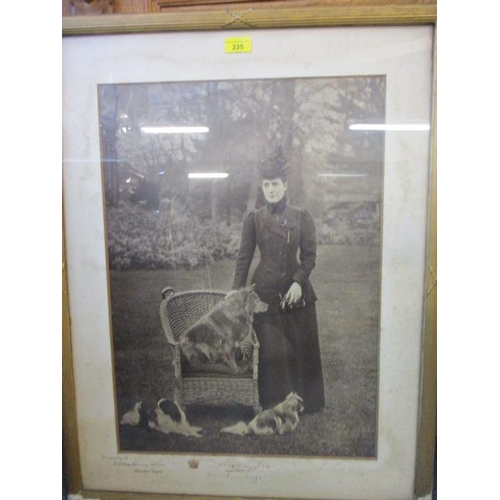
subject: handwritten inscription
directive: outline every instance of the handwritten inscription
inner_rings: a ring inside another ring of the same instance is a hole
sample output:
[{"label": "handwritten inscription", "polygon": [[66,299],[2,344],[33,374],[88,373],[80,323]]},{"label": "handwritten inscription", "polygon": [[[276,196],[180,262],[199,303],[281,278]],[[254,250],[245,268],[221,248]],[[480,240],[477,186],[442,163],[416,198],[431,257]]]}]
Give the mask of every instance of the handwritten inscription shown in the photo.
[{"label": "handwritten inscription", "polygon": [[143,463],[139,462],[132,457],[124,456],[113,456],[103,455],[101,458],[111,463],[118,468],[123,468],[131,472],[141,474],[153,474],[158,475],[165,474],[164,466],[163,462],[159,461],[148,463]]},{"label": "handwritten inscription", "polygon": [[[235,482],[250,484],[257,484],[264,480],[268,479],[273,468],[269,463],[257,461],[225,460],[221,462],[210,460],[205,462],[193,458],[187,462],[190,469],[198,469],[202,464],[209,465],[203,468],[206,472],[208,477],[218,481],[223,480],[231,483]],[[151,462],[142,462],[136,457],[124,455],[102,455],[101,459],[113,466],[124,471],[128,474],[132,473],[143,476],[150,475],[162,475],[166,478],[167,472],[166,462],[162,460],[155,460]]]},{"label": "handwritten inscription", "polygon": [[[231,482],[249,482],[253,484],[257,484],[267,476],[267,472],[271,471],[271,465],[262,462],[244,463],[237,461],[228,461],[230,460],[220,463],[220,467],[223,471],[223,478]],[[215,473],[208,474],[213,477],[220,477],[220,475]]]}]

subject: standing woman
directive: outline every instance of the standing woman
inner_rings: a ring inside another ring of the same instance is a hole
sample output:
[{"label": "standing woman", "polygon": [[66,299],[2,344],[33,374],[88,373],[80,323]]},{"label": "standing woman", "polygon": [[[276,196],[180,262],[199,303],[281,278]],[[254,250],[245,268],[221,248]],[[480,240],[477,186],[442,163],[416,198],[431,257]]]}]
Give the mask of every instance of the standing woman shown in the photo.
[{"label": "standing woman", "polygon": [[289,205],[286,198],[288,165],[280,146],[276,151],[262,158],[257,165],[262,181],[262,187],[266,205],[254,211],[250,211],[244,216],[240,247],[236,263],[233,289],[245,287],[256,246],[260,249],[260,261],[251,280],[259,297],[269,305],[268,312],[254,316],[254,327],[260,344],[259,367],[259,397],[264,408],[272,407],[284,399],[290,391],[296,391],[304,400],[305,412],[318,411],[324,407],[324,392],[315,303],[317,298],[308,277],[315,266],[316,256],[316,241],[314,221],[307,210]]}]

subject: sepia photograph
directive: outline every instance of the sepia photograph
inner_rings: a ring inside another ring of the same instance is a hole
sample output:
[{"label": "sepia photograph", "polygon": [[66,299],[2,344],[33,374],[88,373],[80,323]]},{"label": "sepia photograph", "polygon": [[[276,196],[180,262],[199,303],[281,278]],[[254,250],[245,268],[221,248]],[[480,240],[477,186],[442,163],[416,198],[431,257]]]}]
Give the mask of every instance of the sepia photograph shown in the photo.
[{"label": "sepia photograph", "polygon": [[429,265],[434,231],[432,189],[434,175],[433,26],[371,26],[300,28],[287,29],[248,29],[253,51],[239,54],[225,53],[225,39],[237,35],[230,30],[99,34],[64,37],[63,189],[68,323],[64,333],[69,452],[77,490],[92,498],[192,495],[249,498],[341,498],[364,499],[415,498],[427,469],[427,437],[432,435],[426,396],[432,388],[433,266]]},{"label": "sepia photograph", "polygon": [[98,84],[98,109],[110,315],[113,378],[118,451],[137,452],[309,457],[377,458],[382,227],[385,133],[367,125],[386,122],[386,79],[385,75],[353,76]]}]

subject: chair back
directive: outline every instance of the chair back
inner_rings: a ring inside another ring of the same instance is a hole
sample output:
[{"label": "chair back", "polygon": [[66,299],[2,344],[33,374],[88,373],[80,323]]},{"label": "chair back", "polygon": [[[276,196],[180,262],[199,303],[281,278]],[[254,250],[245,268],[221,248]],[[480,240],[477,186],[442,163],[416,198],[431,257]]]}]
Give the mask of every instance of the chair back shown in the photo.
[{"label": "chair back", "polygon": [[208,290],[196,290],[192,291],[174,293],[164,298],[160,307],[160,313],[162,324],[169,340],[173,343],[178,342],[180,335],[200,318],[212,310],[225,296],[229,292]]}]

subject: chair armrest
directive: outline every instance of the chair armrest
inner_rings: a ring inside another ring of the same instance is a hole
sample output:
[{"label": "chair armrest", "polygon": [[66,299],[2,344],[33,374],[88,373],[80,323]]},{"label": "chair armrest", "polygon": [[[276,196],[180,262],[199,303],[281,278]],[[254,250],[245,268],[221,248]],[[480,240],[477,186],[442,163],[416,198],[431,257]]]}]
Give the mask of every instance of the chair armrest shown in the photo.
[{"label": "chair armrest", "polygon": [[173,289],[167,288],[162,291],[162,295],[163,299],[160,304],[159,310],[161,323],[163,331],[170,345],[174,346],[178,344],[178,343],[174,337],[169,324],[167,317],[167,304],[169,296],[173,294]]},{"label": "chair armrest", "polygon": [[252,377],[254,380],[258,380],[259,353],[260,345],[257,338],[256,334],[254,330],[252,330],[253,355],[252,366],[253,370],[252,371]]},{"label": "chair armrest", "polygon": [[175,379],[180,379],[182,375],[181,360],[181,354],[180,347],[178,343],[174,343],[176,344],[171,344],[173,349],[173,356],[172,363],[174,370],[174,375]]},{"label": "chair armrest", "polygon": [[174,370],[174,375],[175,379],[180,379],[182,375],[181,364],[181,353],[179,343],[174,337],[167,318],[167,304],[169,297],[175,293],[173,287],[166,287],[161,291],[162,300],[160,304],[160,317],[163,331],[172,350],[172,363]]}]

